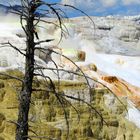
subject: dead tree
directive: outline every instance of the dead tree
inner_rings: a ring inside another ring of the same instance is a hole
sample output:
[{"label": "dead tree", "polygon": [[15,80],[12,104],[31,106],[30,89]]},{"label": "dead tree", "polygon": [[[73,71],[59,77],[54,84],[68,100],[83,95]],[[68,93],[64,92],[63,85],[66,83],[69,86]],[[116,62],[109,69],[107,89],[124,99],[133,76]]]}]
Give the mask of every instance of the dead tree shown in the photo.
[{"label": "dead tree", "polygon": [[[41,0],[21,0],[21,9],[15,9],[11,6],[12,10],[11,12],[20,16],[20,21],[22,28],[24,31],[26,35],[26,49],[23,51],[14,46],[9,42],[7,43],[3,43],[3,45],[8,45],[8,47],[11,47],[16,50],[22,55],[25,57],[25,70],[24,79],[18,79],[20,78],[10,76],[11,78],[19,80],[22,82],[22,88],[19,97],[19,108],[18,119],[16,123],[17,128],[16,131],[16,140],[26,140],[29,138],[28,133],[29,127],[28,122],[28,118],[31,100],[31,96],[34,89],[32,88],[33,86],[33,80],[35,76],[40,76],[46,80],[47,81],[49,80],[52,89],[59,102],[60,102],[64,111],[65,116],[68,127],[68,122],[67,117],[64,106],[63,107],[64,94],[57,94],[55,85],[52,80],[51,77],[44,75],[42,71],[41,70],[44,68],[42,68],[37,65],[36,66],[35,57],[35,50],[39,50],[46,53],[46,52],[47,51],[42,48],[36,47],[36,46],[41,44],[42,43],[52,41],[52,39],[48,39],[39,41],[39,37],[36,31],[36,26],[38,26],[38,23],[41,22],[48,24],[54,24],[59,28],[61,29],[61,34],[60,41],[67,30],[65,26],[63,28],[63,17],[61,14],[65,15],[65,14],[61,8],[57,8],[57,6],[62,6],[69,7],[73,8],[77,10],[76,8],[68,5],[62,5],[58,3],[48,3]],[[38,10],[46,15],[53,14],[57,19],[58,24],[44,20],[41,17],[41,16],[37,14],[37,10]],[[57,53],[50,49],[46,50],[52,53]],[[38,75],[36,72],[35,74],[35,70],[37,70],[41,71]],[[56,66],[57,71],[59,71],[57,64],[53,62]],[[46,7],[46,9],[41,9],[41,5]],[[35,37],[37,38],[38,42],[35,42]],[[9,76],[10,75],[2,74],[1,72],[1,75]],[[71,97],[69,96],[69,98],[73,98]],[[80,99],[76,99],[74,100],[78,100]],[[100,115],[98,112],[97,113]]]},{"label": "dead tree", "polygon": [[[43,43],[52,41],[54,39],[39,40],[39,37],[36,31],[36,27],[38,26],[38,23],[42,22],[48,24],[53,24],[57,26],[57,27],[61,29],[61,34],[60,41],[65,33],[67,33],[67,29],[63,23],[63,17],[66,15],[61,7],[67,7],[72,8],[79,11],[85,15],[89,17],[89,19],[93,22],[89,16],[82,11],[70,5],[63,5],[59,3],[49,3],[45,2],[42,0],[21,0],[21,9],[15,9],[11,6],[12,10],[11,12],[20,16],[20,21],[22,28],[24,31],[26,35],[26,48],[25,50],[21,50],[17,47],[12,45],[10,42],[6,43],[3,43],[4,47],[6,45],[9,47],[11,47],[16,50],[22,55],[25,57],[25,68],[24,79],[21,79],[14,76],[10,76],[12,78],[21,81],[22,85],[22,87],[21,91],[19,95],[19,108],[18,119],[16,123],[17,128],[16,131],[16,140],[26,140],[30,138],[28,134],[29,129],[28,118],[31,100],[31,96],[34,90],[38,90],[37,89],[33,89],[33,83],[34,77],[39,76],[43,78],[46,83],[46,88],[48,88],[43,90],[51,90],[56,97],[60,103],[63,109],[66,121],[67,127],[69,130],[69,124],[64,104],[62,103],[67,100],[65,99],[67,98],[72,99],[77,101],[81,101],[84,103],[97,113],[100,117],[103,123],[106,123],[102,117],[102,115],[89,103],[81,99],[74,97],[66,95],[63,93],[57,93],[59,92],[56,88],[55,83],[54,85],[53,81],[49,75],[45,75],[42,70],[47,69],[52,71],[56,71],[58,78],[58,84],[60,81],[59,72],[64,71],[68,73],[72,73],[76,75],[84,77],[90,90],[91,88],[89,80],[94,80],[86,76],[82,71],[73,61],[68,58],[64,56],[67,59],[74,65],[76,66],[79,72],[75,72],[58,68],[57,64],[52,60],[51,60],[57,68],[48,68],[38,65],[35,60],[35,51],[38,50],[48,55],[52,53],[56,53],[58,55],[62,55],[49,48],[47,49],[37,46],[42,44]],[[46,20],[42,18],[40,14],[37,14],[37,11],[42,12],[44,15],[49,16],[49,14],[54,16],[57,20],[58,24],[52,21],[46,21]],[[5,74],[1,73],[0,74],[2,75],[9,76]],[[35,37],[36,37],[38,41],[35,41]],[[69,101],[68,103],[72,106],[72,105]],[[77,112],[76,108],[73,107],[75,110]],[[39,137],[42,138],[46,138],[44,137]],[[42,6],[44,6],[43,8],[42,10]],[[89,89],[90,95],[91,93]],[[68,139],[68,135],[67,133],[67,137]],[[50,52],[48,53],[45,52]]]}]

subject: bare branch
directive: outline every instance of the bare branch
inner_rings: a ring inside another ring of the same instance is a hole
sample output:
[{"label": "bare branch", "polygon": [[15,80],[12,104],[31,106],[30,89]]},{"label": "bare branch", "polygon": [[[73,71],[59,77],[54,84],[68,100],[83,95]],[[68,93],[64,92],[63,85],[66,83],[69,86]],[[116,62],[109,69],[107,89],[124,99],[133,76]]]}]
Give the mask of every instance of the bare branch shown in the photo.
[{"label": "bare branch", "polygon": [[58,140],[58,139],[47,137],[49,136],[32,136],[28,135],[30,136],[26,136],[24,137],[28,138],[41,139],[56,140]]},{"label": "bare branch", "polygon": [[37,89],[33,88],[32,91],[37,91],[35,92],[39,91],[50,92],[54,91],[52,90],[46,89],[38,88],[40,89],[36,88]]},{"label": "bare branch", "polygon": [[0,48],[5,47],[10,47],[14,49],[20,53],[21,54],[25,56],[26,56],[22,51],[15,46],[13,45],[8,41],[7,43],[0,43],[3,45],[7,45],[9,46],[4,46],[0,47]]},{"label": "bare branch", "polygon": [[9,74],[4,73],[0,72],[0,75],[11,78],[12,79],[18,80],[19,81],[23,83],[23,80],[18,77],[9,75]]},{"label": "bare branch", "polygon": [[35,41],[35,45],[38,45],[42,43],[50,42],[54,40],[55,39],[47,39],[45,40],[40,41],[36,42]]},{"label": "bare branch", "polygon": [[106,122],[102,116],[103,115],[99,113],[96,108],[94,108],[91,104],[80,98],[75,98],[77,97],[67,95],[63,93],[64,94],[58,94],[60,95],[68,98],[71,99],[83,102],[85,104],[88,106],[98,114],[101,119],[102,123],[103,122],[108,126],[107,122]]},{"label": "bare branch", "polygon": [[40,70],[41,74],[38,75],[41,76],[44,78],[45,78],[46,82],[48,78],[50,82],[50,84],[54,94],[58,100],[63,110],[66,122],[67,126],[66,124],[67,128],[68,131],[67,132],[66,140],[68,139],[69,133],[69,123],[68,118],[65,107],[63,103],[63,99],[62,101],[61,98],[60,99],[58,92],[57,94],[55,85],[52,80],[49,76],[45,76],[42,71],[43,70]]},{"label": "bare branch", "polygon": [[10,120],[6,122],[11,123],[17,125],[15,126],[19,126],[21,125],[16,122],[16,121]]},{"label": "bare branch", "polygon": [[[90,77],[86,75],[85,76],[86,78],[90,80],[94,81],[98,83],[107,89],[110,93],[114,95],[117,99],[124,107],[127,112],[128,112],[128,111],[125,105],[124,104],[113,91],[104,84],[101,82]],[[58,69],[59,71],[63,71],[69,73],[73,73],[75,75],[83,77],[83,74],[81,74],[77,72],[72,71],[63,69]],[[54,70],[58,70],[54,68],[50,68],[46,67],[48,68],[44,67],[37,67],[34,69],[41,69]]]}]

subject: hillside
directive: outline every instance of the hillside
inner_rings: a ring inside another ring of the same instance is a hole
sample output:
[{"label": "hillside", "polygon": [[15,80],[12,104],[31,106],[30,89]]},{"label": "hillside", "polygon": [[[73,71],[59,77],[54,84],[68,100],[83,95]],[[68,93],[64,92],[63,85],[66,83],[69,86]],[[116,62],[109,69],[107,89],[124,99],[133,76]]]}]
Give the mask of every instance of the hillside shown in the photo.
[{"label": "hillside", "polygon": [[[140,126],[140,114],[139,110],[140,106],[140,31],[140,25],[138,21],[138,17],[115,17],[109,16],[107,17],[91,17],[94,23],[86,17],[81,17],[69,19],[65,19],[65,24],[69,32],[58,45],[60,37],[60,29],[58,29],[56,25],[46,25],[41,23],[40,25],[46,28],[37,28],[37,31],[40,37],[40,40],[47,39],[55,39],[50,43],[45,43],[40,46],[46,48],[50,47],[54,50],[72,59],[81,69],[87,76],[91,77],[90,84],[95,88],[95,92],[93,92],[93,105],[101,111],[106,120],[114,131],[110,132],[106,126],[103,126],[103,131],[99,134],[100,122],[92,116],[90,122],[88,121],[89,116],[84,117],[84,113],[81,108],[82,120],[86,123],[85,127],[72,129],[71,134],[72,140],[77,139],[76,135],[80,136],[82,140],[86,140],[86,138],[93,139],[101,138],[107,140],[122,140],[126,138],[134,140],[138,140],[138,134]],[[49,103],[49,97],[47,97],[43,94],[44,99],[41,98],[42,93],[34,98],[34,106],[31,111],[31,120],[34,123],[38,123],[43,122],[46,126],[38,126],[46,129],[48,124],[53,126],[51,131],[50,129],[50,137],[55,133],[58,138],[66,137],[66,135],[62,135],[62,130],[61,126],[64,121],[62,118],[63,113],[58,108],[54,109],[52,106],[48,107]],[[11,89],[13,86],[12,80],[6,79],[0,79],[1,83],[1,87],[0,91],[1,95],[1,106],[0,114],[1,112],[0,129],[0,138],[3,140],[7,132],[11,135],[13,135],[13,131],[6,122],[8,119],[16,119],[17,104],[18,102],[16,98],[16,92]],[[24,52],[25,46],[25,34],[22,30],[17,17],[9,15],[5,16],[1,16],[3,20],[0,23],[1,34],[0,35],[0,43],[5,43],[9,41]],[[1,45],[0,60],[0,71],[4,72],[7,70],[17,70],[24,73],[24,67],[25,61],[23,56],[19,53],[11,48]],[[70,74],[65,71],[60,71],[59,74],[61,81],[64,85],[62,89],[68,94],[74,96],[78,93],[87,100],[89,99],[89,95],[84,96],[87,92],[85,89],[77,89],[80,84],[85,82],[84,78]],[[55,61],[59,68],[72,71],[77,73],[77,68],[69,61],[61,55],[52,54],[48,57],[40,52],[36,52],[36,59],[38,64],[44,67],[51,68],[55,68],[54,64],[48,61],[50,56]],[[52,71],[45,69],[43,73],[50,76],[54,81],[59,78],[56,76],[57,70]],[[127,107],[128,113],[118,101],[115,96],[124,102]],[[67,105],[68,113],[71,115],[69,119],[76,118],[74,114]],[[56,19],[43,18],[50,21],[54,21]],[[99,129],[95,130],[96,123],[99,127]],[[37,133],[49,134],[45,131]],[[8,104],[8,102],[13,102],[13,106]],[[48,110],[51,115],[45,114]],[[5,140],[9,140],[9,134]],[[73,125],[76,122],[70,121]],[[111,90],[115,95],[111,95]],[[89,112],[85,108],[85,113]],[[61,119],[62,124],[58,123]],[[13,111],[13,115],[9,116]],[[36,122],[38,118],[40,122]],[[51,97],[54,102],[54,97]],[[65,90],[67,84],[68,88]],[[15,95],[12,97],[13,92]],[[96,134],[93,133],[97,130]],[[103,86],[99,83],[103,83]],[[55,101],[55,105],[58,105]],[[90,123],[94,125],[89,125]],[[8,127],[4,125],[8,125]],[[79,127],[81,127],[81,123]]]}]

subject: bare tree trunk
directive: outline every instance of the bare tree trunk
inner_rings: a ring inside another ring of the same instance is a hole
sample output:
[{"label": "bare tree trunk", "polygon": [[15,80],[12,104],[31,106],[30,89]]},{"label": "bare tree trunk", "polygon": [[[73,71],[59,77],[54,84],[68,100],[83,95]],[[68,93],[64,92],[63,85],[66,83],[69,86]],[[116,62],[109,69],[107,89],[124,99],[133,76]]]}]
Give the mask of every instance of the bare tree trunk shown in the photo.
[{"label": "bare tree trunk", "polygon": [[25,65],[26,63],[25,71],[24,84],[23,82],[22,90],[20,94],[19,105],[19,111],[17,124],[16,135],[16,140],[27,140],[28,138],[28,117],[30,106],[31,97],[32,89],[32,85],[34,73],[34,49],[35,45],[34,40],[34,24],[33,26],[34,17],[32,13],[28,15],[32,15],[25,21],[27,22],[26,29],[27,33],[26,52],[26,60]]}]

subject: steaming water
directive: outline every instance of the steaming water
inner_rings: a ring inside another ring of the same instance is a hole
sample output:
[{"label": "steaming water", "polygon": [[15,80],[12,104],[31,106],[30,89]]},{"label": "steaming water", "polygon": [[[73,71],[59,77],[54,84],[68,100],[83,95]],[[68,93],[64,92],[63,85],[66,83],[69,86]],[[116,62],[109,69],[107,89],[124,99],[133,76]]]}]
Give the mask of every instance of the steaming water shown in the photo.
[{"label": "steaming water", "polygon": [[[105,72],[110,75],[113,75],[119,77],[132,84],[133,85],[140,87],[140,77],[137,75],[140,75],[140,47],[139,43],[140,41],[136,43],[134,42],[124,42],[110,36],[110,38],[103,38],[103,39],[99,41],[87,40],[85,39],[81,40],[79,35],[78,37],[69,38],[68,40],[63,42],[60,46],[65,48],[65,44],[67,48],[75,48],[75,43],[77,47],[77,48],[82,50],[86,52],[86,58],[85,62],[79,62],[76,64],[83,65],[91,63],[92,63],[96,64],[97,68],[104,72]],[[129,121],[133,122],[136,126],[140,128],[140,112],[133,104],[129,102],[129,104],[128,113],[126,117]]]},{"label": "steaming water", "polygon": [[140,128],[140,109],[139,111],[136,107],[135,109],[135,105],[130,101],[128,101],[129,106],[127,115],[126,116],[127,119],[132,122],[139,128]]},{"label": "steaming water", "polygon": [[[118,39],[113,36],[110,36],[111,33],[99,40],[89,40],[89,35],[87,35],[87,40],[86,38],[82,39],[80,35],[75,34],[74,30],[71,25],[67,25],[69,29],[70,36],[67,40],[63,40],[59,45],[59,47],[64,48],[71,48],[78,49],[82,50],[86,52],[86,58],[85,62],[83,62],[80,64],[92,63],[96,64],[99,70],[103,71],[111,75],[114,75],[119,77],[136,86],[140,87],[140,77],[137,75],[140,75],[140,55],[139,57],[140,49],[140,41],[136,43],[132,41],[128,43]],[[19,39],[15,34],[21,32],[21,27],[17,24],[17,20],[14,21],[16,22],[13,21],[9,23],[8,22],[3,23],[0,23],[1,32],[0,37],[0,42],[10,41],[14,44],[19,46],[20,48],[25,46],[24,43],[25,43],[23,39]],[[15,55],[14,54],[15,52],[8,51],[6,50],[2,52],[1,55],[5,55],[9,62],[8,62],[10,66],[15,65],[18,63],[18,67],[23,61],[19,55]],[[53,35],[50,35],[51,38],[54,34],[55,41],[56,40],[54,44],[56,44],[59,40],[60,30],[54,31],[53,26],[52,29]],[[47,36],[48,37],[44,29],[41,33],[43,32],[45,37]],[[16,56],[16,62],[14,57],[15,57]],[[7,18],[5,18],[6,20],[7,21]],[[114,34],[116,33],[115,31]]]},{"label": "steaming water", "polygon": [[[99,40],[89,40],[89,36],[91,37],[92,35],[86,35],[87,39],[85,38],[83,39],[80,34],[78,36],[75,32],[73,28],[73,25],[67,24],[68,30],[69,28],[69,32],[70,36],[65,40],[64,38],[62,41],[59,45],[59,47],[64,48],[69,48],[78,49],[82,50],[86,52],[86,58],[85,62],[80,63],[82,64],[93,63],[97,65],[98,69],[105,72],[110,75],[114,75],[121,78],[125,80],[133,85],[140,87],[140,77],[137,75],[140,75],[140,41],[134,42],[133,41],[127,42],[120,40],[114,36],[112,36],[113,33],[107,33],[106,37],[104,37]],[[15,34],[22,32],[20,27],[17,23],[17,19],[14,21],[12,18],[12,22],[7,22],[7,18],[5,18],[5,22],[1,22],[0,25],[1,31],[0,38],[0,42],[10,41],[12,43],[19,46],[20,48],[24,48],[24,43],[25,43],[23,39],[19,39]],[[5,55],[8,62],[10,66],[14,65],[15,66],[18,62],[18,67],[22,67],[23,65],[20,66],[20,63],[24,63],[19,54],[14,55],[15,52],[8,51],[6,50],[2,52],[1,55]],[[54,45],[58,43],[60,34],[60,30],[55,31],[53,27],[52,26],[50,31],[54,34],[49,36],[50,38],[54,36],[55,40]],[[48,36],[47,32],[49,29],[47,30],[43,29],[39,31],[43,34],[44,38]],[[116,31],[114,30],[114,34],[116,34]],[[16,57],[16,62],[15,59],[15,55]]]},{"label": "steaming water", "polygon": [[[113,47],[112,46],[111,41],[109,46],[109,39],[108,41],[108,45],[106,45],[106,50],[102,49],[102,46],[100,46],[104,43],[104,39],[103,38],[103,42],[99,44],[99,41],[97,44],[97,41],[91,41],[84,39],[85,40],[80,40],[80,37],[76,37],[74,38],[70,38],[60,44],[61,47],[65,48],[75,48],[80,49],[86,52],[86,58],[85,62],[76,63],[82,65],[83,65],[91,63],[94,63],[97,67],[100,70],[110,75],[116,76],[121,78],[130,83],[133,85],[140,87],[140,77],[137,75],[140,75],[140,57],[138,54],[140,51],[137,50],[138,48],[133,47],[134,48],[132,52],[131,49],[132,49],[132,45],[130,51],[128,48],[126,52],[126,47],[123,46],[127,44],[119,44],[120,46],[115,48],[114,51],[112,48],[112,53],[109,54],[109,53],[105,51],[108,50]],[[122,49],[119,49],[124,47],[125,49],[120,50]],[[117,50],[118,50],[116,53],[114,52]],[[121,54],[118,52],[121,51]],[[98,46],[98,50],[97,52],[97,48]],[[100,47],[100,51],[99,49]],[[130,55],[131,53],[131,57]]]},{"label": "steaming water", "polygon": [[[110,75],[114,75],[121,78],[125,80],[133,85],[140,87],[140,54],[140,41],[136,43],[136,42],[124,42],[111,36],[107,37],[103,37],[103,38],[99,40],[95,40],[91,39],[91,36],[87,36],[87,39],[83,39],[79,33],[79,35],[75,34],[75,33],[71,26],[69,26],[70,30],[70,37],[66,40],[62,40],[62,41],[59,45],[59,47],[64,48],[71,48],[78,49],[82,50],[86,52],[86,58],[85,62],[77,62],[78,65],[83,65],[87,64],[92,63],[96,64],[97,68],[102,71],[105,72]],[[0,26],[1,31],[0,36],[0,42],[10,41],[20,48],[24,48],[25,46],[25,42],[23,37],[23,39],[19,39],[15,34],[21,32],[21,29],[16,20],[16,22],[9,23],[9,22],[3,23],[1,21]],[[4,70],[10,68],[18,68],[22,69],[24,65],[24,61],[23,57],[12,49],[2,48],[0,54],[0,70]],[[128,111],[129,115],[128,119],[133,122],[140,128],[140,112],[132,105]],[[51,45],[56,45],[59,40],[60,31],[54,31],[53,26],[51,31],[54,33],[48,37],[54,37],[56,41]],[[41,60],[37,58],[37,61],[43,65],[45,63]],[[44,33],[43,37],[44,37],[48,36],[43,29],[42,33]],[[49,74],[53,76],[52,72]],[[6,20],[7,22],[7,17]]]}]

